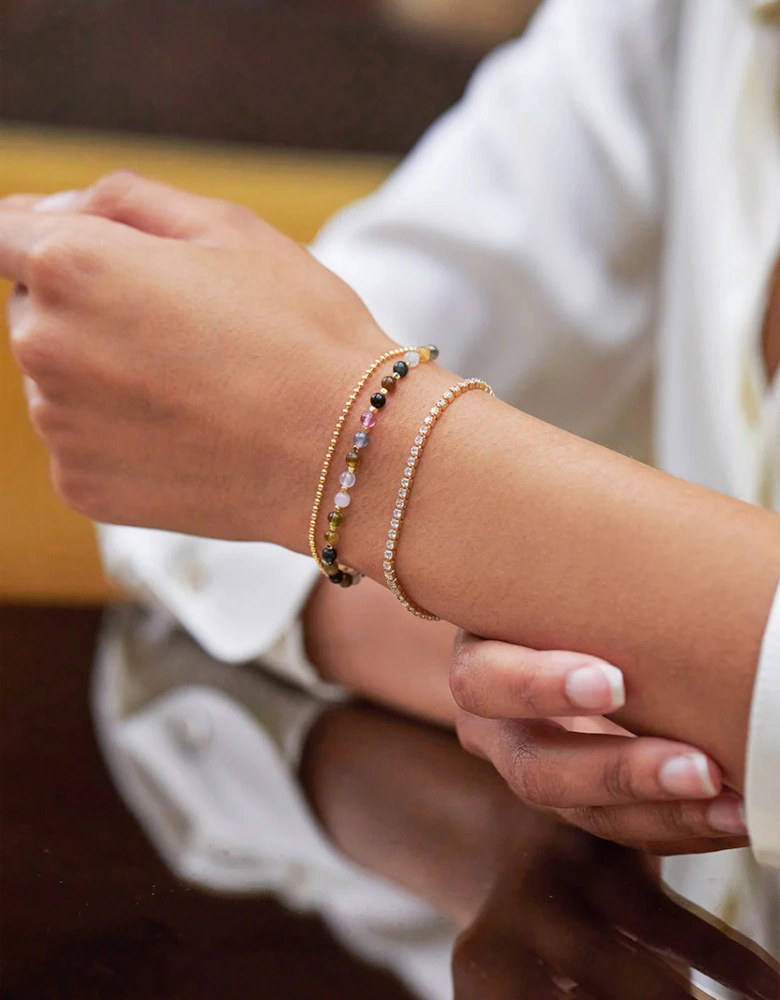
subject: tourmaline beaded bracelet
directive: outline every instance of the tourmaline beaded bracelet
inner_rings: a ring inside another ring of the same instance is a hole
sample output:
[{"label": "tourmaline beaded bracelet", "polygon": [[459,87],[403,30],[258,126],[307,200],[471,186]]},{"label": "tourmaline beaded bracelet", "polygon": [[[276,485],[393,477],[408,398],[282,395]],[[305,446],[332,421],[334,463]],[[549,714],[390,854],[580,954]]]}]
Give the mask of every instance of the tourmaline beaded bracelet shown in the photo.
[{"label": "tourmaline beaded bracelet", "polygon": [[[393,392],[397,382],[406,376],[411,368],[438,357],[439,349],[431,345],[426,347],[396,349],[385,353],[368,368],[348,399],[340,415],[330,441],[319,480],[309,526],[309,546],[313,557],[324,574],[335,584],[347,587],[359,582],[360,576],[354,569],[339,563],[337,545],[345,518],[344,512],[351,502],[350,490],[355,486],[362,452],[370,443],[371,432],[377,422],[377,415],[385,407],[389,394]],[[369,378],[385,362],[395,357],[400,359],[394,363],[392,373],[382,378],[380,388],[371,395],[369,408],[360,416],[361,429],[354,434],[352,448],[346,457],[346,468],[339,478],[340,488],[334,498],[334,507],[328,516],[328,528],[325,534],[325,548],[319,552],[316,535],[319,512],[331,462],[345,422],[353,405]]]},{"label": "tourmaline beaded bracelet", "polygon": [[383,556],[383,569],[387,585],[404,607],[417,617],[431,621],[439,621],[437,617],[415,603],[409,596],[399,581],[395,566],[395,562],[405,516],[407,512],[415,475],[425,446],[435,425],[447,408],[461,395],[472,390],[481,390],[493,396],[494,392],[486,382],[478,379],[468,379],[456,383],[439,398],[424,418],[415,437],[406,462],[397,496],[395,500]]}]

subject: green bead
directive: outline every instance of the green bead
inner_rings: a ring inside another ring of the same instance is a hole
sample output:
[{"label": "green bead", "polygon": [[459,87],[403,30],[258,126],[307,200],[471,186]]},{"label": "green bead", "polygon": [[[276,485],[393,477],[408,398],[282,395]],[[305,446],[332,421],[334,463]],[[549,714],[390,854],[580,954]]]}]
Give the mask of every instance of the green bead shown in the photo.
[{"label": "green bead", "polygon": [[330,547],[334,546],[339,540],[340,537],[338,531],[332,530],[325,533],[325,539],[327,543]]},{"label": "green bead", "polygon": [[328,516],[328,520],[331,527],[335,528],[339,526],[343,523],[344,519],[343,515],[338,511],[332,511]]},{"label": "green bead", "polygon": [[325,563],[324,568],[326,575],[332,578],[341,572],[337,563]]}]

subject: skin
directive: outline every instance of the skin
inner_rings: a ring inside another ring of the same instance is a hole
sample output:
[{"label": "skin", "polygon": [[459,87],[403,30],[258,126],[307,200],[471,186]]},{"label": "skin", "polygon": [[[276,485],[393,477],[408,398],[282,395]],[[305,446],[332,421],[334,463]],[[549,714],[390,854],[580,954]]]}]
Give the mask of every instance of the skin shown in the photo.
[{"label": "skin", "polygon": [[453,958],[454,1000],[555,1000],[572,995],[563,988],[579,984],[576,996],[596,1000],[674,1000],[692,995],[686,981],[660,957],[673,960],[678,969],[697,968],[744,996],[764,1000],[780,996],[777,968],[662,892],[652,867],[642,855],[601,841],[524,806],[511,794],[491,766],[464,753],[449,734],[366,706],[346,705],[327,711],[312,730],[301,763],[302,784],[324,830],[342,852],[362,866],[400,884],[450,916],[462,930]]},{"label": "skin", "polygon": [[[95,519],[246,540],[268,540],[303,552],[310,504],[332,420],[322,427],[321,414],[338,414],[358,371],[392,345],[351,290],[300,248],[244,210],[120,174],[43,212],[19,201],[0,207],[0,272],[17,284],[9,308],[13,350],[27,381],[31,420],[51,452],[53,481],[66,503]],[[459,399],[438,425],[421,465],[398,556],[399,575],[419,603],[477,636],[541,650],[570,649],[617,664],[625,675],[628,702],[614,718],[628,729],[701,747],[720,763],[727,784],[741,790],[749,710],[760,643],[780,570],[780,518],[666,475],[553,428],[478,392]],[[358,486],[360,514],[350,518],[339,555],[381,580],[382,544],[405,455],[423,414],[457,377],[436,365],[425,365],[404,382],[377,431]],[[456,700],[470,710],[485,694],[487,657],[459,656],[449,680]],[[336,492],[337,461],[325,495]]]}]

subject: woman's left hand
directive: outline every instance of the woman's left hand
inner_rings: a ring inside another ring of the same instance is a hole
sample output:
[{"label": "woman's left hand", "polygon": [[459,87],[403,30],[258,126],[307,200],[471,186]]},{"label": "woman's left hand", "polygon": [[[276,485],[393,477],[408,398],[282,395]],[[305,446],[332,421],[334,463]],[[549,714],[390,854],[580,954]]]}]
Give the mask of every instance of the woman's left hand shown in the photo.
[{"label": "woman's left hand", "polygon": [[12,349],[26,380],[31,421],[50,451],[53,482],[66,504],[94,519],[236,539],[275,541],[296,548],[305,540],[312,483],[316,483],[325,443],[312,433],[321,412],[337,414],[361,365],[394,345],[381,331],[357,296],[308,252],[241,206],[192,195],[127,172],[107,177],[88,190],[41,198],[13,198],[0,201],[0,274],[16,284],[8,307]]},{"label": "woman's left hand", "polygon": [[747,845],[741,798],[723,786],[720,767],[695,747],[660,738],[636,737],[602,716],[623,706],[625,696],[621,672],[610,664],[572,652],[538,652],[501,642],[484,640],[461,632],[458,636],[450,679],[452,693],[461,710],[456,727],[463,747],[491,761],[518,797],[527,804],[554,812],[560,818],[597,836],[659,854],[702,853]]}]

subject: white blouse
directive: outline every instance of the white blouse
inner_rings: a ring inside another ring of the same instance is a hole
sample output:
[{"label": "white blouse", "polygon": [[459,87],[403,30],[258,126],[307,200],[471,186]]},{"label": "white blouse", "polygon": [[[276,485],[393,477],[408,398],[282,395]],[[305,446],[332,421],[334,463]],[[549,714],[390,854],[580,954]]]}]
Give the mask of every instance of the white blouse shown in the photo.
[{"label": "white blouse", "polygon": [[[659,467],[750,502],[780,507],[780,401],[763,381],[758,348],[770,277],[780,250],[780,3],[732,0],[547,0],[523,39],[503,47],[484,62],[461,103],[441,119],[377,194],[346,210],[326,227],[313,251],[357,290],[386,331],[400,342],[438,342],[448,369],[489,380],[504,400],[571,431],[647,458],[651,434]],[[272,669],[315,689],[319,684],[304,655],[297,615],[318,575],[311,561],[268,544],[223,542],[133,528],[103,527],[100,538],[109,571],[130,587],[167,607],[214,656],[229,661],[260,657]],[[767,626],[756,686],[748,755],[747,817],[755,855],[761,864],[780,868],[780,599]]]}]

